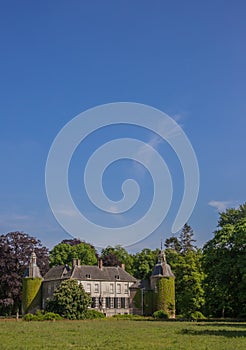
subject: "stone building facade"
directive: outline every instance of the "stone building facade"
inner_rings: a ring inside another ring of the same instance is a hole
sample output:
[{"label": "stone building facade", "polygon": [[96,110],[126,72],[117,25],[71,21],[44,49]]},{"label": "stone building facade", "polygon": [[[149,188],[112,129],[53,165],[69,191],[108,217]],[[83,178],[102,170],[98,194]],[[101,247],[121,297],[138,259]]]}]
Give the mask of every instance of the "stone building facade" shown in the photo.
[{"label": "stone building facade", "polygon": [[128,314],[132,312],[131,302],[130,288],[136,281],[136,279],[126,272],[123,265],[120,267],[107,267],[102,265],[102,260],[100,260],[98,266],[94,266],[80,265],[80,261],[77,259],[73,259],[73,264],[72,269],[66,266],[54,266],[48,271],[44,277],[42,285],[42,308],[45,308],[45,303],[47,298],[52,299],[54,291],[60,284],[63,280],[70,279],[76,279],[78,283],[83,285],[85,291],[91,295],[92,299],[92,303],[91,307],[96,310],[102,312],[107,316],[111,316],[117,314]]},{"label": "stone building facade", "polygon": [[28,275],[23,279],[23,296],[22,313],[33,312],[38,308],[45,309],[47,299],[52,299],[54,292],[64,280],[71,279],[77,280],[79,284],[83,285],[85,291],[91,295],[92,299],[91,308],[101,312],[108,316],[120,314],[131,314],[150,315],[158,309],[162,309],[168,313],[170,317],[175,318],[175,277],[166,261],[165,253],[162,249],[159,254],[158,261],[154,268],[150,279],[140,281],[135,278],[125,271],[124,264],[120,266],[114,267],[103,266],[102,260],[99,261],[97,266],[81,265],[79,259],[73,259],[72,268],[68,266],[53,266],[42,279],[37,264],[35,253],[32,254],[28,271]]}]

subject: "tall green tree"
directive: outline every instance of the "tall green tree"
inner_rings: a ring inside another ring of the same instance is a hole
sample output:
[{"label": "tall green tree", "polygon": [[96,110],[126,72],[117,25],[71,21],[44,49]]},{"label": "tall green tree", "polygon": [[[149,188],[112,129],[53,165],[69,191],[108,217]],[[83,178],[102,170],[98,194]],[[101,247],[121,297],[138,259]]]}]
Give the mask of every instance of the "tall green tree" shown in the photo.
[{"label": "tall green tree", "polygon": [[48,249],[42,245],[40,241],[33,237],[23,232],[15,231],[17,232],[11,232],[5,235],[0,235],[0,314],[13,313],[17,312],[19,310],[21,302],[22,286],[22,280],[28,267],[32,251],[35,251],[37,258],[37,263],[40,269],[41,274],[44,275],[47,271],[49,267],[48,253]]},{"label": "tall green tree", "polygon": [[70,266],[72,265],[72,258],[81,259],[81,264],[88,265],[93,265],[97,264],[97,252],[94,246],[88,243],[81,241],[77,239],[67,240],[63,241],[55,246],[50,252],[50,266],[60,265],[64,265],[66,264]]},{"label": "tall green tree", "polygon": [[101,251],[101,257],[104,261],[107,257],[108,258],[113,255],[117,257],[119,262],[122,264],[125,264],[125,268],[127,272],[132,273],[132,270],[133,258],[127,251],[127,250],[120,245],[116,245],[115,247],[109,246],[108,246]]},{"label": "tall green tree", "polygon": [[145,248],[141,252],[137,253],[133,256],[133,267],[132,271],[135,278],[140,279],[145,279],[149,278],[157,261],[159,250],[160,249],[153,250]]},{"label": "tall green tree", "polygon": [[166,248],[175,250],[178,253],[182,252],[181,251],[181,243],[177,237],[173,236],[170,236],[172,237],[166,239],[164,244]]},{"label": "tall green tree", "polygon": [[55,312],[61,315],[62,317],[70,319],[82,319],[86,318],[86,311],[91,304],[92,300],[89,294],[84,291],[82,284],[78,284],[78,280],[64,280],[60,285],[54,292],[53,299],[47,301],[47,305],[46,307],[47,311]]},{"label": "tall green tree", "polygon": [[198,311],[202,311],[205,300],[204,295],[203,283],[204,275],[202,268],[202,254],[201,250],[194,251],[190,250],[185,253],[181,253],[169,248],[166,251],[167,260],[170,265],[175,276],[175,285],[176,307],[176,313],[184,316],[189,317],[193,312]]},{"label": "tall green tree", "polygon": [[195,245],[194,233],[191,227],[186,223],[177,237],[173,236],[166,239],[165,243],[166,249],[167,260],[170,265],[175,276],[176,304],[176,310],[177,314],[181,314],[184,316],[189,317],[194,311],[201,311],[205,302],[203,285],[204,275],[202,267],[202,251],[198,249]]},{"label": "tall green tree", "polygon": [[203,266],[206,274],[205,283],[206,310],[209,315],[220,317],[246,316],[246,227],[246,214],[245,204],[236,209],[228,209],[223,213],[220,214],[219,224],[219,229],[214,232],[214,237],[206,243],[203,250],[204,254]]},{"label": "tall green tree", "polygon": [[197,241],[193,238],[194,234],[193,229],[186,223],[183,227],[179,235],[179,240],[181,248],[181,253],[185,253],[184,254],[190,251],[196,251],[197,247],[193,244]]}]

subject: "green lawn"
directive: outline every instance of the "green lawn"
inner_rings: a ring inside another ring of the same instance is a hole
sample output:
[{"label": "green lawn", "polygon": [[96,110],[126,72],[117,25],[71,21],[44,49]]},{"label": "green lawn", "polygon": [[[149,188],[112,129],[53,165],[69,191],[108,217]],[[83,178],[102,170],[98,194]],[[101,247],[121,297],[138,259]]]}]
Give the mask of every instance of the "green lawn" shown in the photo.
[{"label": "green lawn", "polygon": [[15,349],[19,350],[36,349],[61,349],[65,350],[72,349],[125,349],[129,350],[134,349],[182,349],[186,350],[193,349],[229,350],[246,349],[246,323],[207,323],[185,322],[170,322],[142,321],[107,319],[102,320],[82,321],[63,321],[29,322],[9,320],[0,320],[0,350]]}]

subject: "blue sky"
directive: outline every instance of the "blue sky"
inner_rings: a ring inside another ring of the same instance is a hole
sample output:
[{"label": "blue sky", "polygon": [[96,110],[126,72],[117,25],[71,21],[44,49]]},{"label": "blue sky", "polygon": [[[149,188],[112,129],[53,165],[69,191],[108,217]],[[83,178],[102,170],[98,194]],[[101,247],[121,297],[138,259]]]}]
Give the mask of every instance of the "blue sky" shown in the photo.
[{"label": "blue sky", "polygon": [[[234,207],[246,201],[245,131],[246,127],[246,52],[245,42],[246,26],[245,17],[246,5],[245,1],[112,1],[15,1],[1,2],[0,23],[0,45],[1,51],[0,78],[0,115],[1,119],[0,140],[1,181],[0,186],[0,232],[5,233],[15,230],[24,231],[39,238],[46,245],[51,247],[68,236],[56,221],[50,209],[45,192],[45,164],[50,147],[56,135],[63,126],[82,111],[102,104],[123,101],[143,103],[162,110],[179,123],[192,143],[198,159],[200,171],[200,190],[197,204],[188,223],[193,227],[199,246],[210,239],[217,224],[218,212],[228,207]],[[83,149],[91,150],[99,143],[117,136],[135,136],[147,142],[154,136],[133,128],[118,129],[111,128],[94,136],[78,149],[71,164],[70,185],[78,207],[87,211],[88,216],[97,217],[97,212],[92,213],[83,200],[80,177],[82,172],[81,166],[85,159]],[[160,237],[166,238],[170,236],[170,226],[182,197],[183,185],[180,166],[166,144],[158,146],[170,168],[174,182],[175,191],[174,200],[167,218],[160,228],[144,241],[131,248],[132,252],[147,247],[154,248],[160,245]],[[109,169],[105,186],[108,195],[117,198],[122,174],[128,176],[129,164],[123,163],[117,168]],[[141,208],[133,215],[139,216],[149,199],[150,179],[147,175],[138,179],[141,187],[147,189],[146,199],[139,203]]]}]

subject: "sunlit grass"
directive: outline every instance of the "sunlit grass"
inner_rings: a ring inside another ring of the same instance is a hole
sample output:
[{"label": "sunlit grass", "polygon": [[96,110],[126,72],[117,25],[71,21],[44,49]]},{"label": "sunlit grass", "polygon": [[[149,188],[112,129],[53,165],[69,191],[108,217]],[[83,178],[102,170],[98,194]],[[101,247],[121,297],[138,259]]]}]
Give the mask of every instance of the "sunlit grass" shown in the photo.
[{"label": "sunlit grass", "polygon": [[30,322],[7,320],[0,321],[0,349],[4,350],[11,349],[25,350],[34,349],[61,349],[65,350],[70,349],[145,349],[149,350],[154,349],[182,349],[186,350],[193,349],[204,349],[229,350],[246,349],[246,323],[207,323],[185,322],[134,321],[128,320],[104,319],[106,320],[80,321]]}]

